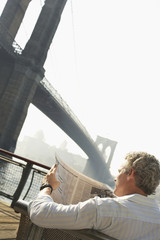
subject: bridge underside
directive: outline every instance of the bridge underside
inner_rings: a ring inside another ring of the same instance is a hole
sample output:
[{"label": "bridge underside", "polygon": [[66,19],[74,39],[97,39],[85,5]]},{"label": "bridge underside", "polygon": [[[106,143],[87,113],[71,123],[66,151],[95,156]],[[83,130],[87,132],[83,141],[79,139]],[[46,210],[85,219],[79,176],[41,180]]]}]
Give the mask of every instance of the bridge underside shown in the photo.
[{"label": "bridge underside", "polygon": [[[37,85],[35,92],[30,100],[37,108],[54,122],[58,126],[85,152],[88,157],[87,165],[85,171],[88,176],[100,181],[106,183],[110,186],[114,184],[112,179],[113,179],[107,166],[102,154],[99,150],[97,146],[87,133],[83,129],[76,121],[69,112],[67,112],[57,99],[42,85],[40,81]],[[8,92],[8,87],[10,79],[10,76],[14,70],[15,66],[17,62],[16,58],[8,53],[2,47],[0,50],[0,63],[1,61],[0,70],[0,99],[1,113],[5,111],[6,112],[5,119],[9,119],[11,111],[8,106],[9,102],[8,101],[2,102],[3,95],[7,94],[7,96],[13,96],[13,100],[15,100],[19,92],[22,87],[18,84]],[[11,109],[13,110],[15,108],[16,113],[14,115],[10,124],[6,129],[2,128],[1,123],[2,117],[0,123],[0,144],[3,149],[9,150],[9,147],[15,144],[16,146],[16,140],[18,137],[18,130],[16,134],[14,132],[16,128],[21,129],[22,121],[19,125],[17,118],[22,115],[24,107],[22,101],[18,101],[19,107],[15,103]],[[22,81],[22,77],[20,77],[20,82],[24,88],[24,92],[22,92],[23,98],[24,100],[24,93],[27,96],[25,84]],[[34,80],[35,75],[32,75],[30,80],[31,81],[27,80],[24,82],[29,84],[29,82]],[[26,112],[23,117],[25,119],[27,112],[27,108]],[[15,124],[12,123],[15,122]]]},{"label": "bridge underside", "polygon": [[102,154],[99,150],[97,146],[95,145],[94,141],[89,138],[81,129],[72,118],[62,107],[51,94],[49,94],[48,90],[43,87],[43,85],[39,84],[39,85],[34,96],[32,103],[42,112],[54,122],[58,126],[70,137],[75,141],[80,148],[86,153],[89,159],[88,160],[86,172],[90,174],[90,177],[94,177],[94,179],[98,180],[113,186],[113,179],[110,173]]}]

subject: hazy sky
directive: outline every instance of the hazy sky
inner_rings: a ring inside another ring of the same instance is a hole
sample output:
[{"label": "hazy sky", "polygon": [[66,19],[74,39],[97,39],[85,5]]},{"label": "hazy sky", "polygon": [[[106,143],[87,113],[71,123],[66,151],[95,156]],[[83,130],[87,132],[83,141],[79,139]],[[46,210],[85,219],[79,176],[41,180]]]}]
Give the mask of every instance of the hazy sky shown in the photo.
[{"label": "hazy sky", "polygon": [[[68,0],[62,16],[61,21],[48,54],[48,57],[45,64],[46,76],[87,129],[94,139],[99,135],[118,141],[117,149],[114,156],[112,168],[115,169],[118,161],[122,161],[122,157],[126,152],[135,150],[146,151],[153,154],[159,158],[160,126],[160,115],[159,111],[160,97],[159,90],[160,68],[160,0],[136,0],[132,1],[124,0]],[[46,139],[50,144],[63,141],[63,134],[56,133],[55,127],[31,105],[28,116],[21,133],[21,137],[26,134],[33,135],[39,129],[43,129],[45,134]],[[30,35],[32,27],[43,3],[43,0],[32,0],[30,7],[19,32],[16,39],[20,46],[24,47],[26,42]],[[3,3],[7,1],[0,0],[0,9]],[[40,114],[37,121],[37,114]]]}]

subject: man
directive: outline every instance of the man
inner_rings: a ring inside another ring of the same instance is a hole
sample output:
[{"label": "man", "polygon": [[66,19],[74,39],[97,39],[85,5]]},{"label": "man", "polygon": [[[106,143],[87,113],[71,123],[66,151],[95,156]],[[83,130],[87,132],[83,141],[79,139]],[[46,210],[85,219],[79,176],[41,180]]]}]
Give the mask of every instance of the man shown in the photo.
[{"label": "man", "polygon": [[154,199],[146,196],[153,194],[160,182],[160,162],[153,156],[144,152],[134,152],[126,155],[125,162],[119,170],[119,173],[115,180],[116,183],[114,193],[117,197],[115,198],[103,198],[95,197],[86,201],[73,205],[64,205],[55,203],[50,195],[52,188],[55,189],[61,184],[57,181],[56,176],[57,166],[55,165],[46,176],[44,180],[50,186],[43,186],[36,200],[32,201],[29,205],[29,212],[31,220],[37,225],[48,228],[67,229],[79,229],[92,228],[117,239],[122,240],[160,240],[160,209]]}]

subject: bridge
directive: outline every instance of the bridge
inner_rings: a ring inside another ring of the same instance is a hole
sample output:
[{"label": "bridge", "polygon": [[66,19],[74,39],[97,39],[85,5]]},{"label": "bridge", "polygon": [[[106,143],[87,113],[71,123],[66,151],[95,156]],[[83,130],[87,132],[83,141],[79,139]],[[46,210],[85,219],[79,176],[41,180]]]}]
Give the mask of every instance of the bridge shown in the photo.
[{"label": "bridge", "polygon": [[[30,1],[31,0],[13,0],[7,2],[0,19],[0,110],[1,114],[0,121],[0,147],[12,152],[14,152],[17,140],[26,117],[28,108],[31,102],[33,104],[56,124],[69,136],[73,139],[88,156],[88,167],[92,170],[90,175],[98,180],[113,186],[112,176],[109,171],[109,166],[107,166],[104,155],[100,151],[98,147],[85,128],[75,115],[67,104],[45,77],[45,71],[43,67],[47,54],[50,45],[60,21],[61,15],[66,3],[66,0],[46,0],[31,36],[23,50],[14,40]],[[113,155],[117,142],[111,141],[104,147],[111,146],[111,155]]]}]

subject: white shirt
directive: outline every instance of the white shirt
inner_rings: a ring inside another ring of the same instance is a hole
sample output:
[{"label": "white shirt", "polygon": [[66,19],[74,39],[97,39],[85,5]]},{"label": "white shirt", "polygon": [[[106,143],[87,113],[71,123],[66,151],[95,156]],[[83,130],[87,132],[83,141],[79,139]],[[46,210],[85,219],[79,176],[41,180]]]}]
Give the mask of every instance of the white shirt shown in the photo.
[{"label": "white shirt", "polygon": [[160,240],[160,210],[157,204],[154,199],[137,194],[129,195],[121,197],[113,198],[102,198],[96,197],[88,200],[84,202],[81,202],[75,205],[64,205],[55,203],[51,197],[43,193],[40,193],[37,198],[37,199],[29,203],[28,211],[32,222],[39,226],[47,228],[68,229],[85,229],[92,228],[112,237],[116,238],[120,240]]}]

